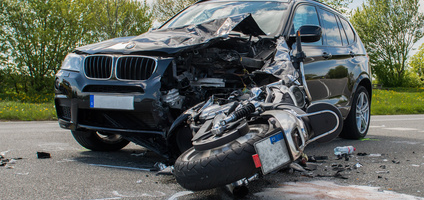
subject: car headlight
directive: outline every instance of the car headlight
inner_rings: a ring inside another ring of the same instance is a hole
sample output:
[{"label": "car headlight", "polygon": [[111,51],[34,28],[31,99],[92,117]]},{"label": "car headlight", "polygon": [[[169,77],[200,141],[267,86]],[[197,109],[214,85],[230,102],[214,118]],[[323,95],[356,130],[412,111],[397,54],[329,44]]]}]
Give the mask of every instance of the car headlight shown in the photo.
[{"label": "car headlight", "polygon": [[73,53],[69,53],[65,58],[65,59],[62,64],[61,69],[64,70],[78,71],[79,72],[82,66],[83,56]]}]

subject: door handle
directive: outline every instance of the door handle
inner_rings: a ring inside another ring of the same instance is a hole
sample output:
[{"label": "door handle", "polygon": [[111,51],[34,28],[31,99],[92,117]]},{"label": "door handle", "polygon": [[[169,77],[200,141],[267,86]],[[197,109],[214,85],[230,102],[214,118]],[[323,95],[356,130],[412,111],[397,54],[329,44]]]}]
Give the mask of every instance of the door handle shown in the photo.
[{"label": "door handle", "polygon": [[322,57],[326,59],[328,59],[332,57],[331,53],[325,52],[323,52]]},{"label": "door handle", "polygon": [[357,55],[352,51],[350,51],[349,54],[351,57],[355,57]]}]

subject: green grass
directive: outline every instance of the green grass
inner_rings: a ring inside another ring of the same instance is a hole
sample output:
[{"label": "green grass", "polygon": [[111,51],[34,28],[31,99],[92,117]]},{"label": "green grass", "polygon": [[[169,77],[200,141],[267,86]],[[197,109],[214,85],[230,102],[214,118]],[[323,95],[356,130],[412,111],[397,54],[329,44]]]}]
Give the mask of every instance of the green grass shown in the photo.
[{"label": "green grass", "polygon": [[54,104],[53,102],[54,96],[53,94],[42,95],[38,94],[31,95],[21,94],[0,94],[0,120],[18,120],[23,121],[46,120],[53,120],[57,119]]},{"label": "green grass", "polygon": [[386,115],[409,114],[424,114],[424,88],[392,88],[385,90],[373,90],[371,113],[373,115]]},{"label": "green grass", "polygon": [[[17,94],[0,94],[0,120],[19,120],[23,121],[44,120],[56,120],[57,118],[54,106],[54,94],[41,95],[37,94],[33,95]],[[385,90],[380,90],[374,89],[373,92],[371,114],[374,115],[384,115],[407,114],[424,114],[424,88],[393,88]]]}]

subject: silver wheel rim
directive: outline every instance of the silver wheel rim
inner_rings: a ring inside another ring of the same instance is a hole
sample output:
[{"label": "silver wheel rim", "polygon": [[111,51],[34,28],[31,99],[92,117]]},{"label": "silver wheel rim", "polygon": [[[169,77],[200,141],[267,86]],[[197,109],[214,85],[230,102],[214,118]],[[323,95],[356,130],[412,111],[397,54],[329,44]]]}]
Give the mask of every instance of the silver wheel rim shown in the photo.
[{"label": "silver wheel rim", "polygon": [[365,92],[361,92],[358,97],[356,104],[356,120],[357,130],[362,134],[364,134],[366,131],[367,130],[370,119],[370,115],[369,102],[367,95]]}]

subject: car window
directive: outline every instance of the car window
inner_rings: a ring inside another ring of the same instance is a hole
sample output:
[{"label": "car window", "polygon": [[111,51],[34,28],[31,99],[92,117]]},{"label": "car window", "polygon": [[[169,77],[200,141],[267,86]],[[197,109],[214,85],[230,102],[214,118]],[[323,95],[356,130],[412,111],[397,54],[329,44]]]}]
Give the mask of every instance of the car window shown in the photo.
[{"label": "car window", "polygon": [[[291,30],[291,34],[295,34],[295,33],[301,26],[306,25],[316,25],[320,26],[318,15],[316,8],[314,6],[306,5],[300,5],[296,10],[294,15],[292,28]],[[322,38],[318,41],[313,43],[304,43],[304,45],[322,45]]]},{"label": "car window", "polygon": [[342,46],[342,42],[339,28],[337,22],[336,17],[334,14],[324,10],[320,9],[320,11],[323,23],[323,31],[326,38],[326,45],[333,46]]},{"label": "car window", "polygon": [[355,35],[352,29],[352,28],[346,20],[342,18],[340,18],[341,21],[344,29],[346,33],[348,41],[349,41],[349,44],[353,44],[355,41]]},{"label": "car window", "polygon": [[342,27],[343,27],[341,24],[340,18],[338,17],[337,16],[337,20],[339,27],[339,29],[340,31],[343,44],[343,46],[348,46],[349,44],[347,40],[347,37],[345,31]]}]

